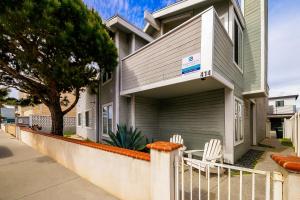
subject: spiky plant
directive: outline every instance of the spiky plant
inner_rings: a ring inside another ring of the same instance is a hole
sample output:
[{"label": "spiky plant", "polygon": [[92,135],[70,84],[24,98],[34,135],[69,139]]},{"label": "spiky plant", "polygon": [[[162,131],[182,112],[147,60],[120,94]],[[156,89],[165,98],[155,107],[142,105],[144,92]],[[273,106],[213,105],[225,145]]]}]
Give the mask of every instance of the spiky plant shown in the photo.
[{"label": "spiky plant", "polygon": [[143,151],[145,150],[147,143],[148,145],[148,141],[147,137],[142,134],[142,132],[137,130],[135,127],[134,131],[132,127],[131,127],[128,129],[126,125],[118,125],[117,128],[117,133],[109,132],[110,141],[109,139],[104,139],[103,141],[110,145],[128,149],[132,150]]}]

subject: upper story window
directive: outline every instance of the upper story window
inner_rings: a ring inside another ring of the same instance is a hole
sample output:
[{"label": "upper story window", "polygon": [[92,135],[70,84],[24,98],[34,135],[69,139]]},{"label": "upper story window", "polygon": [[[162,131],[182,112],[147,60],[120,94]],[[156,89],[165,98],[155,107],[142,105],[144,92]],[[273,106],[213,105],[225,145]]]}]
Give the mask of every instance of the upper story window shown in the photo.
[{"label": "upper story window", "polygon": [[106,84],[107,83],[111,80],[112,80],[112,72],[104,72],[102,75],[102,84]]},{"label": "upper story window", "polygon": [[284,107],[284,100],[278,100],[280,101],[276,101],[276,107]]},{"label": "upper story window", "polygon": [[235,17],[234,22],[234,30],[233,34],[234,50],[234,61],[235,63],[242,72],[243,70],[243,32],[241,27],[237,19]]}]

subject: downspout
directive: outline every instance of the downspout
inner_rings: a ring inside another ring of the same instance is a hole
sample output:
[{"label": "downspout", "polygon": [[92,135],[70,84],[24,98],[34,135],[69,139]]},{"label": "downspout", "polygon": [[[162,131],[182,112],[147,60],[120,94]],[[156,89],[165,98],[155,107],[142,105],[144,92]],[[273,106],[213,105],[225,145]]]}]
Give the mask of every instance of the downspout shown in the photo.
[{"label": "downspout", "polygon": [[96,123],[95,121],[96,125],[96,142],[99,143],[100,141],[100,100],[101,88],[100,90],[101,84],[101,76],[99,73],[98,83],[96,95]]}]

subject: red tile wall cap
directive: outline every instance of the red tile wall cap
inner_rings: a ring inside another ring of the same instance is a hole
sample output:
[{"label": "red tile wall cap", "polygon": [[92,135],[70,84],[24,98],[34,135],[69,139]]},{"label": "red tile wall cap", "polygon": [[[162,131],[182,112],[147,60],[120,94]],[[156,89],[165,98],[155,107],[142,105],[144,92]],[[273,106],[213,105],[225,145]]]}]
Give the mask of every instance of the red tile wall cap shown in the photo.
[{"label": "red tile wall cap", "polygon": [[33,130],[29,128],[25,127],[20,127],[21,130],[45,136],[54,138],[68,142],[69,142],[93,148],[118,154],[123,155],[137,159],[148,161],[150,161],[150,154],[148,153],[131,150],[113,146],[108,145],[104,144],[94,143],[96,142],[85,141],[73,139],[47,133]]},{"label": "red tile wall cap", "polygon": [[271,158],[281,166],[289,171],[300,173],[300,157],[294,156],[285,156],[278,154],[273,154],[272,153]]},{"label": "red tile wall cap", "polygon": [[159,142],[150,143],[152,144],[147,144],[147,148],[152,149],[154,149],[160,151],[170,152],[174,150],[178,149],[184,145],[180,144],[174,143],[162,141],[157,141]]}]

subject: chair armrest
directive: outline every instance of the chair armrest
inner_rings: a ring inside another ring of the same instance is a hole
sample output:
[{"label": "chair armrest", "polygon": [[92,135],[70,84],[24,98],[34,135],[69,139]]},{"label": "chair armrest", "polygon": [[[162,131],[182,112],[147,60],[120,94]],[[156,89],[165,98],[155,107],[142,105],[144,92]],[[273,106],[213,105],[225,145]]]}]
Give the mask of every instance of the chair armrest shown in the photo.
[{"label": "chair armrest", "polygon": [[191,154],[197,152],[204,152],[204,150],[186,150],[188,151],[184,151],[184,153],[189,154]]}]

